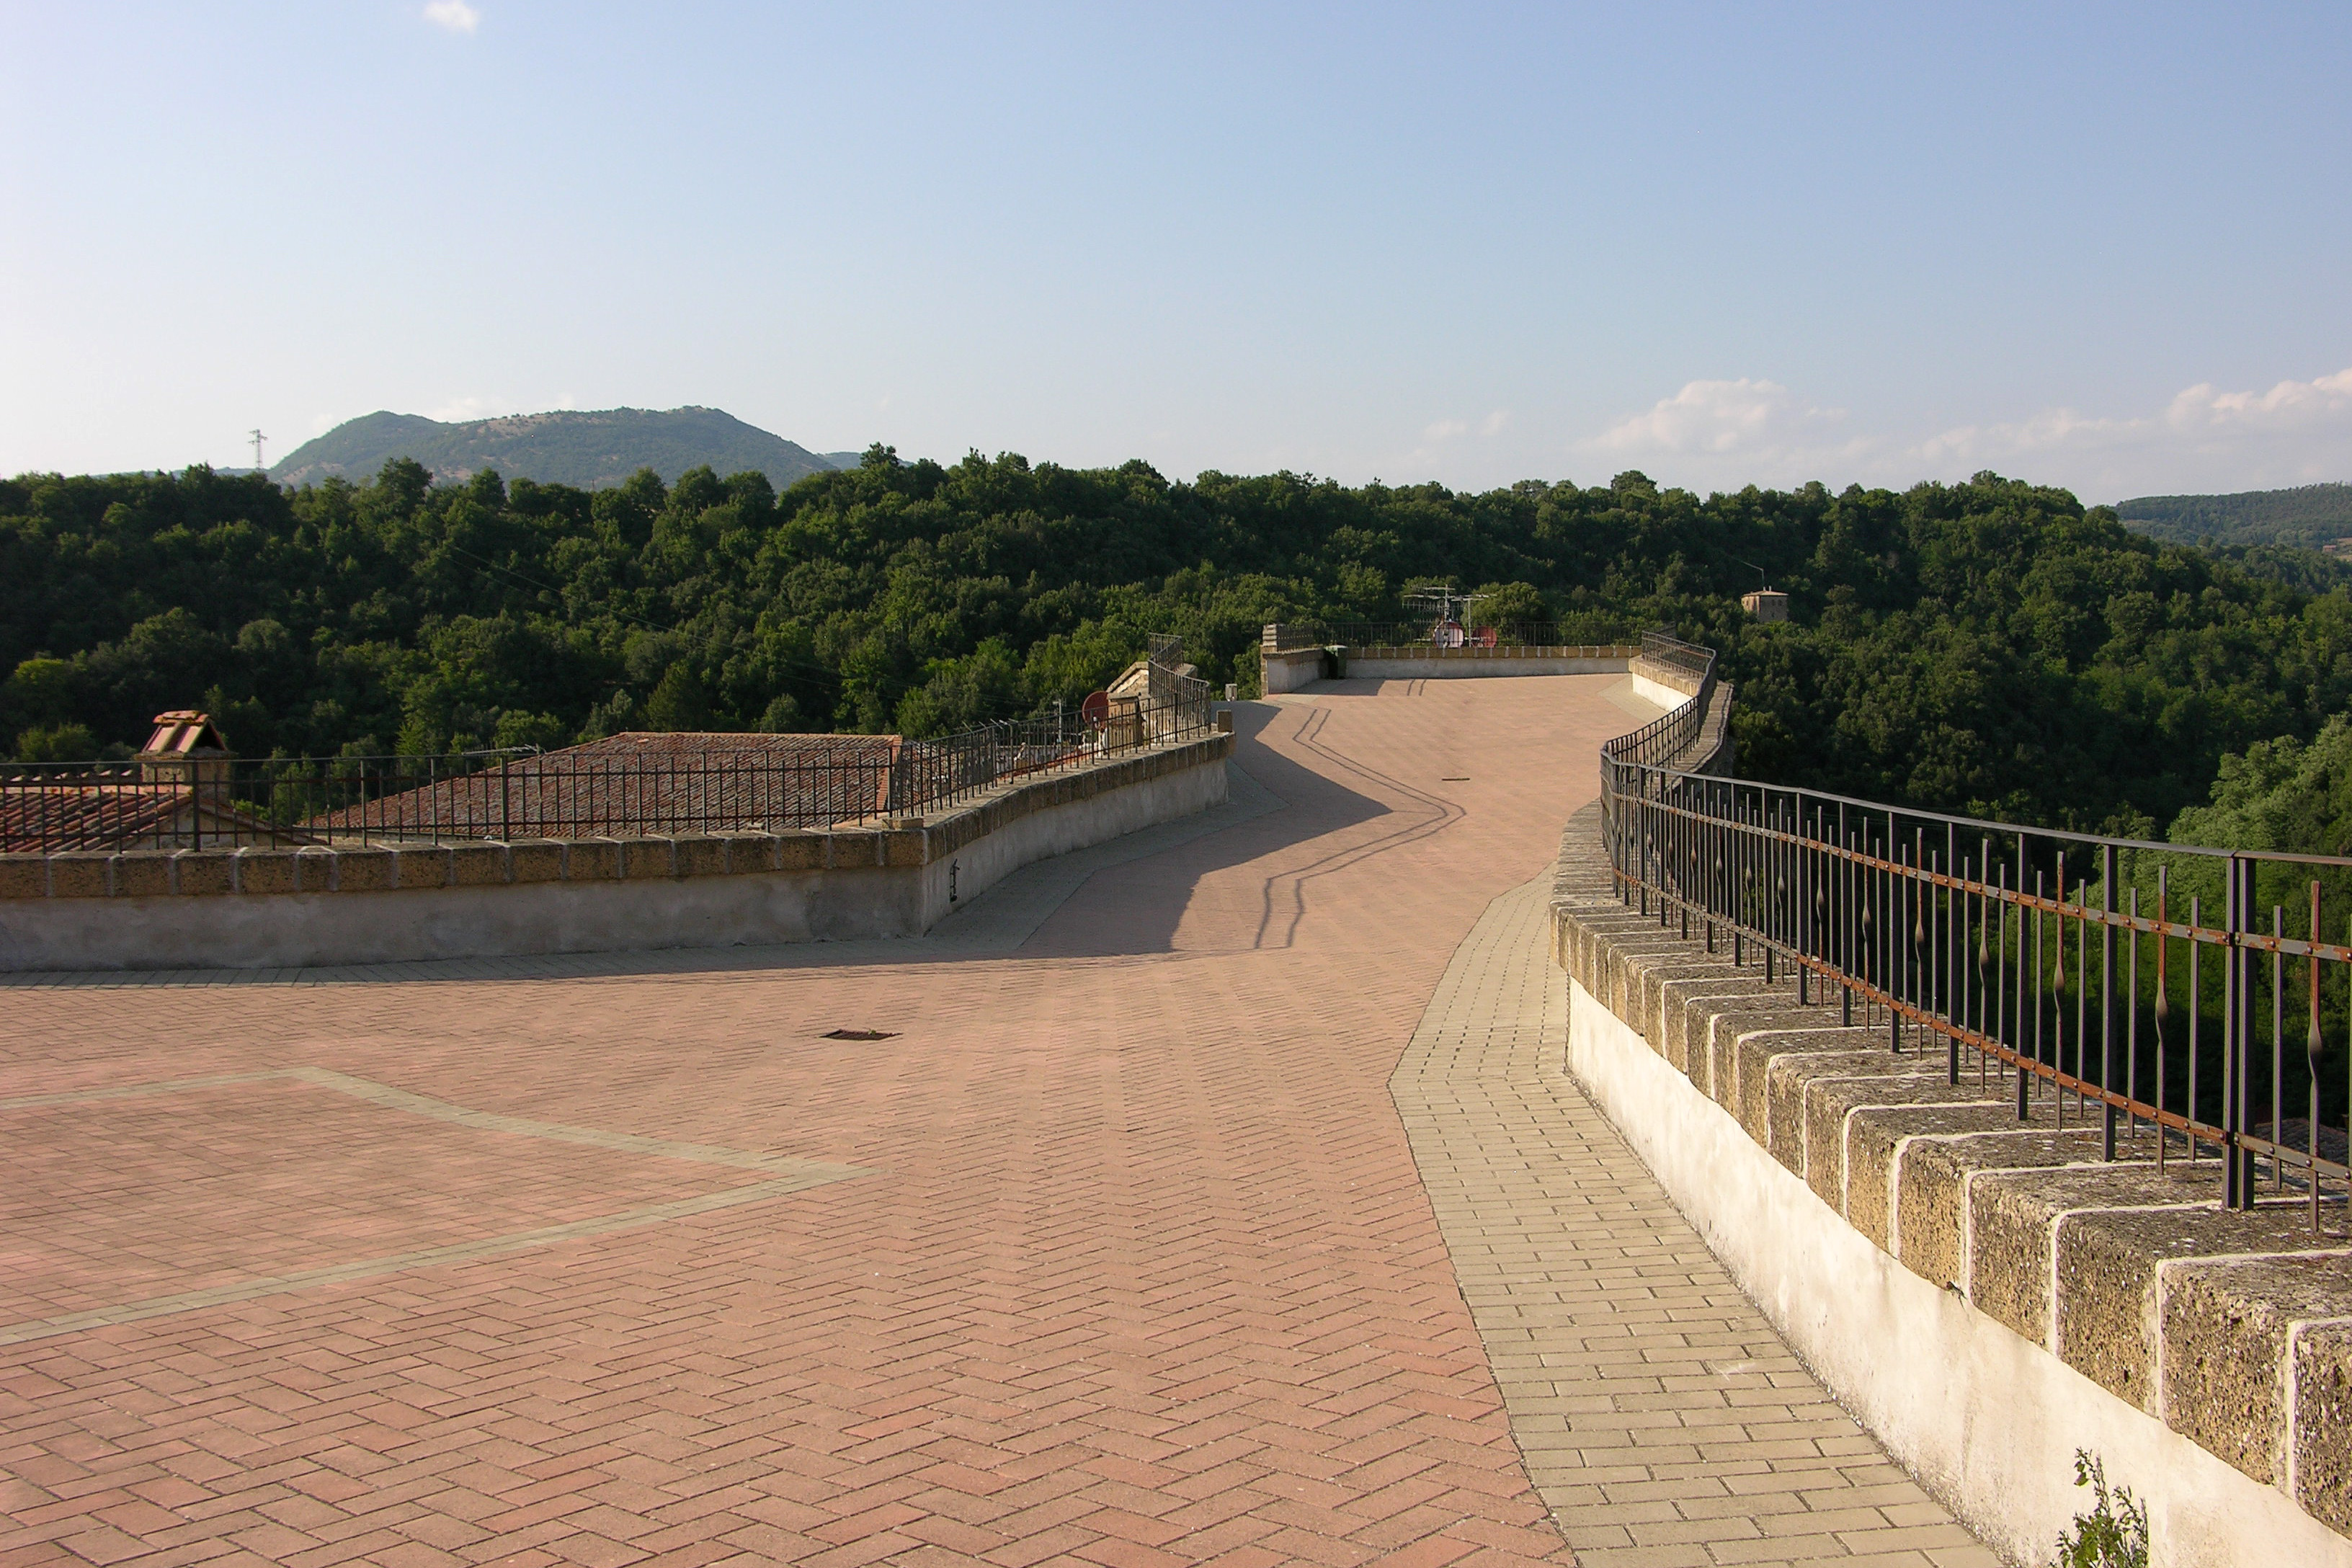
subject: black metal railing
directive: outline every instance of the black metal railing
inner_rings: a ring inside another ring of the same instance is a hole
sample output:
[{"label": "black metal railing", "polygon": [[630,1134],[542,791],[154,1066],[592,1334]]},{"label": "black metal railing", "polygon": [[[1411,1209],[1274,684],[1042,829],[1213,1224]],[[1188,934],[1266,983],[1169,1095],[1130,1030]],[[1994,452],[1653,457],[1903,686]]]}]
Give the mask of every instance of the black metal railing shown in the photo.
[{"label": "black metal railing", "polygon": [[1637,658],[1658,674],[1691,686],[1685,701],[1637,730],[1609,742],[1602,748],[1604,801],[1613,800],[1610,769],[1628,765],[1671,766],[1701,739],[1716,685],[1714,651],[1654,632],[1644,635]]},{"label": "black metal railing", "polygon": [[1618,651],[1618,645],[1586,645],[1555,623],[1517,622],[1483,626],[1426,618],[1406,622],[1274,623],[1272,652],[1332,646],[1358,648],[1426,646],[1443,647],[1581,647],[1594,655]]},{"label": "black metal railing", "polygon": [[[432,755],[209,760],[194,765],[163,763],[16,765],[0,781],[0,847],[11,852],[195,848],[482,838],[563,837],[814,826],[876,814],[890,776],[890,738],[717,736],[718,747],[682,751],[675,735],[625,735],[556,753],[515,751]],[[811,742],[790,750],[765,743],[782,740]]]},{"label": "black metal railing", "polygon": [[1207,682],[1153,664],[1149,691],[1129,698],[1112,697],[1108,714],[1097,723],[1067,718],[1060,711],[1038,718],[1002,721],[953,736],[902,742],[889,765],[886,791],[873,815],[897,816],[919,815],[950,805],[964,796],[1008,782],[1086,765],[1123,751],[1198,738],[1213,727],[1213,704]]},{"label": "black metal railing", "polygon": [[1950,1084],[1973,1069],[1982,1089],[2012,1098],[2018,1116],[2097,1130],[2101,1157],[2219,1163],[2224,1205],[2249,1208],[2264,1190],[2308,1201],[2312,1226],[2346,1194],[2347,1110],[2352,1100],[2352,859],[2152,843],[1985,821],[1696,773],[1683,752],[1698,735],[1713,679],[1711,654],[1655,651],[1706,667],[1699,698],[1603,750],[1604,832],[1620,897],[1797,990],[1800,1002],[1835,1003],[1842,1023],[1884,1029],[1887,1049],[1937,1055]]},{"label": "black metal railing", "polygon": [[0,778],[0,851],[45,853],[411,841],[581,837],[796,828],[930,814],[1003,784],[1087,765],[1125,750],[1194,738],[1213,726],[1209,686],[1169,668],[1153,675],[1152,690],[1118,700],[1101,724],[1061,714],[998,722],[936,740],[845,735],[623,735],[548,754],[519,750],[425,757],[287,758],[10,765]]}]

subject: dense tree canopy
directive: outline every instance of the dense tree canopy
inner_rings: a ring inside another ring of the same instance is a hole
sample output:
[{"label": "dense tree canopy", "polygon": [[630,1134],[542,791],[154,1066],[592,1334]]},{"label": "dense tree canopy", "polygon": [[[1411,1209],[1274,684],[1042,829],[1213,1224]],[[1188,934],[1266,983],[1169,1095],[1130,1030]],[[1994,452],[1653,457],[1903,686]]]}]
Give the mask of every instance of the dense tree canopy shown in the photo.
[{"label": "dense tree canopy", "polygon": [[2172,842],[2212,847],[2352,856],[2352,715],[2337,714],[2307,744],[2291,734],[2252,744],[2243,753],[2223,756],[2207,804],[2187,807],[2175,818],[2169,836]]},{"label": "dense tree canopy", "polygon": [[[2280,736],[2308,738],[2352,700],[2352,595],[2336,563],[2297,552],[2228,555],[2142,540],[2064,492],[1993,478],[1895,491],[1749,490],[1702,498],[1626,473],[1604,487],[1528,482],[1486,493],[1211,473],[1173,484],[1142,463],[1081,472],[1010,456],[908,463],[877,447],[858,468],[807,477],[779,496],[763,476],[691,471],[668,487],[649,472],[597,492],[483,476],[437,488],[415,462],[390,462],[373,483],[286,489],[256,478],[187,473],[0,480],[1,731],[25,757],[136,742],[162,708],[206,705],[247,754],[551,745],[632,727],[940,731],[1084,695],[1138,653],[1145,631],[1177,631],[1213,680],[1251,682],[1264,621],[1402,617],[1405,589],[1423,581],[1499,590],[1517,613],[1541,608],[1574,640],[1603,640],[1664,625],[1724,650],[1744,773],[1869,796],[2073,826],[2155,826],[2204,797],[2224,754]],[[1764,576],[1791,595],[1788,625],[1753,625],[1737,600]]]},{"label": "dense tree canopy", "polygon": [[2132,531],[2163,542],[2232,545],[2276,544],[2317,549],[2352,533],[2352,484],[2323,483],[2282,489],[2221,495],[2184,495],[2145,497],[2121,502],[2116,510]]}]

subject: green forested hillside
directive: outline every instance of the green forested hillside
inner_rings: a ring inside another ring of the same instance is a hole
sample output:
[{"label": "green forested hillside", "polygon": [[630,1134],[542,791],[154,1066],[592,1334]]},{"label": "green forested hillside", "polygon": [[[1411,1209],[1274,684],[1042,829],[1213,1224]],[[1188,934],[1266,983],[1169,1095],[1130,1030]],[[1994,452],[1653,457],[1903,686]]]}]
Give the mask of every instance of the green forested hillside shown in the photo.
[{"label": "green forested hillside", "polygon": [[663,411],[626,408],[595,411],[560,411],[451,423],[382,411],[344,422],[280,458],[272,475],[279,483],[300,486],[336,478],[364,483],[394,458],[413,458],[443,482],[460,481],[488,468],[505,477],[594,489],[615,484],[647,468],[668,481],[701,466],[729,474],[758,470],[778,487],[843,464],[836,457],[822,457],[717,409],[690,406]]},{"label": "green forested hillside", "polygon": [[2130,530],[2164,542],[2182,543],[2207,542],[2222,545],[2274,545],[2315,549],[2352,534],[2352,484],[2323,483],[2282,489],[2219,495],[2147,496],[2118,503],[2116,511]]},{"label": "green forested hillside", "polygon": [[[394,462],[373,482],[287,489],[213,473],[0,480],[1,731],[28,753],[138,741],[160,708],[208,705],[247,753],[550,744],[630,727],[900,730],[924,734],[1083,694],[1118,668],[1151,629],[1181,632],[1212,679],[1250,682],[1265,620],[1396,616],[1413,581],[1517,584],[1585,641],[1664,625],[1718,647],[1741,693],[1736,717],[1744,773],[2052,824],[2152,826],[2205,797],[2221,755],[2284,734],[2307,738],[2352,700],[2352,599],[2332,563],[2296,571],[2150,542],[2063,492],[1990,477],[1905,491],[1750,490],[1703,499],[1627,473],[1605,487],[1528,482],[1486,493],[1338,484],[1286,474],[1171,483],[1141,463],[1081,472],[1006,458],[908,463],[877,447],[856,468],[810,476],[779,495],[762,475],[638,477],[598,492],[494,477],[435,488],[417,464]],[[1738,607],[1759,566],[1791,595],[1792,622],[1758,627]]]}]

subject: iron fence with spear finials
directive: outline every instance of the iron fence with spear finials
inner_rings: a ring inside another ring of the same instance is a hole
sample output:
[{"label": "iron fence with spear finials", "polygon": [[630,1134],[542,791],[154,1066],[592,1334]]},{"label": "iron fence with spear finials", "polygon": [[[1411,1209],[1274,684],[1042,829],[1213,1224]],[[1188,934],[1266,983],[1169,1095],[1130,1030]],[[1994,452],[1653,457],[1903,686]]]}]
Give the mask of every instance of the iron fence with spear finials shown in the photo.
[{"label": "iron fence with spear finials", "polygon": [[0,775],[0,851],[25,853],[544,838],[793,829],[936,813],[998,785],[1086,765],[1128,748],[1182,742],[1210,732],[1215,721],[1209,686],[1177,668],[1181,654],[1171,645],[1151,664],[1148,686],[1124,708],[1124,722],[1102,726],[1064,710],[990,723],[944,737],[628,732],[546,754],[520,749],[427,756],[217,757],[200,763],[100,762],[11,764]]},{"label": "iron fence with spear finials", "polygon": [[1796,989],[1801,1002],[1834,1003],[1842,1023],[1883,1030],[1886,1049],[1937,1058],[1951,1085],[1971,1073],[1985,1091],[2012,1099],[2018,1117],[2096,1131],[2102,1158],[2219,1164],[2224,1206],[2249,1209],[2263,1194],[2306,1203],[2315,1230],[2346,1201],[2347,1112],[2352,1085],[2352,858],[2157,843],[1987,821],[1682,770],[1679,754],[1694,739],[1714,679],[1712,653],[1683,645],[1644,650],[1701,667],[1701,698],[1603,749],[1604,827],[1616,889],[1627,903]]}]

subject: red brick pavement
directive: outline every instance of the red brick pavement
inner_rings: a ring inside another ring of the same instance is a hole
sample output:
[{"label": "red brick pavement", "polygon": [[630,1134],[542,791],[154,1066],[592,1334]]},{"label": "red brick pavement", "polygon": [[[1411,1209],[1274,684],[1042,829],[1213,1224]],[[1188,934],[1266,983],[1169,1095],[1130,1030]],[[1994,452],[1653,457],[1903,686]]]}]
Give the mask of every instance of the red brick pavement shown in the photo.
[{"label": "red brick pavement", "polygon": [[[1255,711],[1239,760],[1288,807],[1093,878],[1012,956],[760,968],[714,954],[709,970],[625,977],[0,993],[8,1098],[317,1067],[504,1117],[864,1168],[866,1175],[500,1255],[278,1289],[277,1277],[643,1207],[759,1181],[759,1172],[459,1125],[284,1079],[0,1110],[0,1327],[243,1279],[270,1293],[0,1346],[0,1557],[7,1563],[964,1563],[1496,1564],[1569,1559],[1526,1478],[1384,1084],[1452,951],[1489,900],[1549,860],[1561,820],[1591,794],[1599,741],[1628,725],[1598,677],[1346,687]],[[842,1025],[897,1031],[874,1044],[819,1038]]]}]

